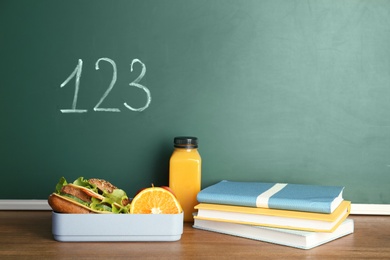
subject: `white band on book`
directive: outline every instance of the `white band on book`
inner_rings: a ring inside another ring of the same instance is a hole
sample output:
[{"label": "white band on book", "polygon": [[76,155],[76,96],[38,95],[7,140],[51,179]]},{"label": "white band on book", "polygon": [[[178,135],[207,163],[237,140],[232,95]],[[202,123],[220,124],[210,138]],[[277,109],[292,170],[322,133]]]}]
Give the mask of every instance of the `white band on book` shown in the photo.
[{"label": "white band on book", "polygon": [[271,196],[272,196],[284,188],[287,184],[283,183],[277,183],[272,187],[258,196],[256,200],[256,205],[257,207],[261,207],[268,208],[268,202]]}]

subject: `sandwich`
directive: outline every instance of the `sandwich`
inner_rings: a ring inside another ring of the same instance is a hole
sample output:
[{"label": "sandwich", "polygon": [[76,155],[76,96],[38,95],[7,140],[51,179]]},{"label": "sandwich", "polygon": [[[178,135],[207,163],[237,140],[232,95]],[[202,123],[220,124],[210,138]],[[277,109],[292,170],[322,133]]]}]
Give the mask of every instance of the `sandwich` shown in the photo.
[{"label": "sandwich", "polygon": [[85,214],[92,213],[129,213],[130,201],[126,194],[123,190],[118,188],[106,180],[96,178],[87,180],[82,177],[80,177],[72,183],[67,183],[66,179],[62,176],[56,186],[56,190],[48,197],[48,202],[54,212],[65,213]]}]

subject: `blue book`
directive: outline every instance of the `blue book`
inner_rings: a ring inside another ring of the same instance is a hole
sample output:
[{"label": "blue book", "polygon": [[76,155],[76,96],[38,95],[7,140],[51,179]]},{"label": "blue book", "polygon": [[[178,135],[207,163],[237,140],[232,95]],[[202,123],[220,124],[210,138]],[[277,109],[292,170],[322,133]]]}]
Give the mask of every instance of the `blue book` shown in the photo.
[{"label": "blue book", "polygon": [[273,183],[251,182],[239,182],[223,180],[200,191],[197,196],[198,203],[220,204],[240,206],[257,207],[276,209],[323,213],[332,213],[340,204],[343,200],[342,194],[344,187],[340,186],[328,186],[300,184]]}]

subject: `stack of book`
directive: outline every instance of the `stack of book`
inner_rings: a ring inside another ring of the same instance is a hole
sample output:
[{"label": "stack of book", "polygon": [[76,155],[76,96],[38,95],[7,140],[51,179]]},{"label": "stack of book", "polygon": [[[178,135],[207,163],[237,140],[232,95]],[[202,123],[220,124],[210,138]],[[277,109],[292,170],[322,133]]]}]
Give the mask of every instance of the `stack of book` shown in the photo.
[{"label": "stack of book", "polygon": [[310,249],[354,232],[354,224],[352,219],[347,219],[350,212],[351,202],[343,199],[343,187],[337,186],[330,186],[274,183],[248,182],[237,182],[224,180],[200,191],[197,196],[199,204],[195,207],[198,211],[194,218],[194,228],[253,239],[303,249]]}]

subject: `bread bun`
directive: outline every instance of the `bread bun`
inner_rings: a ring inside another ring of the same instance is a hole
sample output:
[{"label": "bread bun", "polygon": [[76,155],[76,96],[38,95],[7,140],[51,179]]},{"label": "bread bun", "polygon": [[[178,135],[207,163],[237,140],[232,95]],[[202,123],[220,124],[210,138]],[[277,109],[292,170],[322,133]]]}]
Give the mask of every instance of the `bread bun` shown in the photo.
[{"label": "bread bun", "polygon": [[99,190],[109,192],[107,193],[111,193],[118,188],[109,182],[105,180],[101,179],[92,178],[87,181],[91,184],[96,185],[96,186]]},{"label": "bread bun", "polygon": [[69,200],[54,193],[49,196],[48,201],[48,202],[51,207],[55,212],[64,213],[85,214],[92,213],[92,212],[80,204],[77,204]]}]

